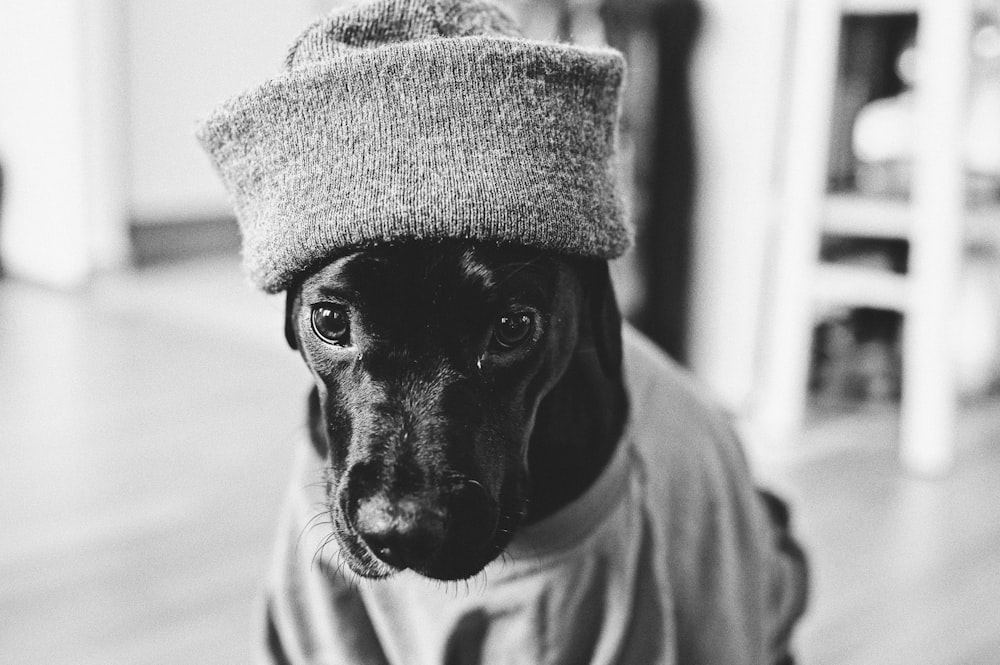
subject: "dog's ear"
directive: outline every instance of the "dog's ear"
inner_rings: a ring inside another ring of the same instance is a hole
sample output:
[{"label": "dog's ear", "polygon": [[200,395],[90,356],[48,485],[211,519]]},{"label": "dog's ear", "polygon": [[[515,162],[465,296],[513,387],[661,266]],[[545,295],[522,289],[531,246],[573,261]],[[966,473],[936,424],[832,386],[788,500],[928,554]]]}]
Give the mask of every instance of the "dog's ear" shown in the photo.
[{"label": "dog's ear", "polygon": [[286,292],[284,328],[285,337],[288,344],[293,350],[298,350],[298,343],[296,325],[298,305],[298,288],[289,288]]},{"label": "dog's ear", "polygon": [[620,438],[628,415],[628,398],[623,382],[621,320],[606,261],[578,259],[569,264],[574,284],[572,302],[566,305],[576,308],[577,342],[565,372],[549,393],[540,402],[527,452],[527,465],[532,478],[530,519],[535,519],[551,513],[581,494],[599,475],[611,457]]},{"label": "dog's ear", "polygon": [[307,419],[310,437],[310,440],[315,450],[320,457],[325,457],[329,451],[329,446],[325,430],[325,421],[322,408],[320,401],[318,390],[315,385],[310,390],[307,402]]},{"label": "dog's ear", "polygon": [[584,290],[585,304],[584,333],[591,338],[600,361],[601,367],[607,376],[616,377],[621,375],[622,353],[622,321],[608,267],[607,261],[588,260],[579,268]]}]

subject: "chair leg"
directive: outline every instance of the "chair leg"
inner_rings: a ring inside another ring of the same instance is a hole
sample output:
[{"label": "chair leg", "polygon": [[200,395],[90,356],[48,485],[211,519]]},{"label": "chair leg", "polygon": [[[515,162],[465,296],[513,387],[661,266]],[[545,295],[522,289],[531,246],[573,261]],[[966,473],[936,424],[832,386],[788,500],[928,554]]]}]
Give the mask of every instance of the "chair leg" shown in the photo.
[{"label": "chair leg", "polygon": [[969,69],[969,37],[971,29],[972,8],[970,0],[924,0],[921,6],[917,40],[921,56],[920,78],[916,90],[916,137],[912,194],[913,222],[910,234],[909,293],[904,332],[900,456],[905,467],[916,474],[934,476],[947,471],[953,461],[957,405],[957,387],[954,363],[954,304],[958,299],[964,236],[965,199],[963,145]]}]

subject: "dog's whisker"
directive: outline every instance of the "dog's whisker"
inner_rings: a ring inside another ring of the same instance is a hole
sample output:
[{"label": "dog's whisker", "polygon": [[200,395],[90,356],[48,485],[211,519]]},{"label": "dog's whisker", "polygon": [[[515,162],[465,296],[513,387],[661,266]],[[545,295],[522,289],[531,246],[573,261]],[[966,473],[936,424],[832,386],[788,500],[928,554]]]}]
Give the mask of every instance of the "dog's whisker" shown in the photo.
[{"label": "dog's whisker", "polygon": [[343,579],[349,586],[353,586],[353,573],[347,564],[342,552],[336,547],[331,554],[327,554],[326,547],[327,542],[321,550],[321,555],[320,562],[328,573],[334,578],[339,577]]},{"label": "dog's whisker", "polygon": [[302,544],[303,540],[310,529],[309,523],[313,521],[314,518],[312,518],[304,524],[301,528],[298,534],[295,539],[295,552],[297,553]]},{"label": "dog's whisker", "polygon": [[296,549],[300,546],[303,539],[307,534],[319,526],[328,525],[332,526],[332,522],[327,512],[323,511],[316,514],[308,520],[306,522],[301,529],[296,539]]},{"label": "dog's whisker", "polygon": [[308,531],[311,531],[317,528],[317,527],[328,526],[332,527],[333,525],[332,521],[328,520],[321,521],[317,521],[308,527]]},{"label": "dog's whisker", "polygon": [[350,587],[354,587],[353,580],[349,569],[345,573],[346,563],[339,549],[333,556],[330,564],[334,571],[334,577],[340,577]]},{"label": "dog's whisker", "polygon": [[310,569],[314,569],[317,563],[322,556],[323,550],[326,543],[326,538],[315,550],[311,559],[310,565]]},{"label": "dog's whisker", "polygon": [[512,566],[516,563],[516,558],[510,553],[505,549],[499,553],[498,558],[501,564],[501,571],[507,570],[507,566]]},{"label": "dog's whisker", "polygon": [[313,523],[324,518],[329,518],[329,513],[324,510],[319,512],[318,512],[306,522],[305,527],[306,529]]},{"label": "dog's whisker", "polygon": [[332,532],[326,536],[318,547],[313,556],[311,564],[311,567],[315,567],[317,561],[321,561],[327,546],[335,537],[335,533]]},{"label": "dog's whisker", "polygon": [[307,527],[311,531],[319,526],[333,526],[333,520],[329,519],[329,515],[316,516],[319,517],[324,517],[327,519],[320,519],[313,521],[314,522]]}]

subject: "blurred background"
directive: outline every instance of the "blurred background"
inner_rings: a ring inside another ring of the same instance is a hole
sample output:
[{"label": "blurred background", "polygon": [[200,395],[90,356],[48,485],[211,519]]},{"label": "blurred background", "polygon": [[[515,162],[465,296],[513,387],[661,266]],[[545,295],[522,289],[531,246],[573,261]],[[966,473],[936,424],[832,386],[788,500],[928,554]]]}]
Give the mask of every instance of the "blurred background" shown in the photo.
[{"label": "blurred background", "polygon": [[[620,173],[638,243],[613,269],[626,316],[696,375],[736,417],[758,478],[793,501],[796,528],[813,557],[813,603],[796,639],[802,663],[1000,663],[1000,126],[1000,0],[508,0],[530,37],[612,45],[625,52],[630,67],[622,117]],[[257,586],[265,570],[292,452],[302,436],[308,374],[282,340],[283,299],[253,292],[239,272],[237,228],[224,192],[193,137],[194,124],[221,100],[279,72],[285,48],[305,25],[340,3],[333,0],[0,0],[0,561],[0,661],[14,663],[242,663],[250,659]]]}]

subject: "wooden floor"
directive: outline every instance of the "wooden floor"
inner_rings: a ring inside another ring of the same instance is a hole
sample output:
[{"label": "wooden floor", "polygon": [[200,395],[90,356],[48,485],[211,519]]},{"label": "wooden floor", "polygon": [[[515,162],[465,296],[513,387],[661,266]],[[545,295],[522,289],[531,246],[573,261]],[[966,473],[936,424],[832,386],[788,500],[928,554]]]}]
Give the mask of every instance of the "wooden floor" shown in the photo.
[{"label": "wooden floor", "polygon": [[[235,664],[249,662],[254,592],[268,560],[270,541],[293,445],[301,433],[301,405],[309,376],[282,340],[282,300],[254,294],[243,282],[233,259],[205,260],[103,279],[82,294],[58,294],[14,282],[0,282],[0,658],[1,663],[97,665]],[[761,463],[761,473],[794,501],[796,526],[812,555],[815,582],[812,608],[799,635],[800,662],[818,665],[953,665],[1000,663],[1000,409],[991,403],[969,409],[963,424],[957,469],[947,478],[932,482],[909,479],[897,469],[891,446],[895,435],[891,413],[862,414],[812,427],[799,455]]]},{"label": "wooden floor", "polygon": [[881,411],[863,412],[814,424],[806,434],[801,454],[768,468],[764,475],[793,501],[798,533],[811,554],[813,585],[812,605],[798,638],[802,663],[857,665],[991,665],[1000,663],[1000,403],[983,401],[963,408],[957,468],[943,479],[929,480],[909,477],[899,469],[894,445],[897,433],[895,413]]}]

